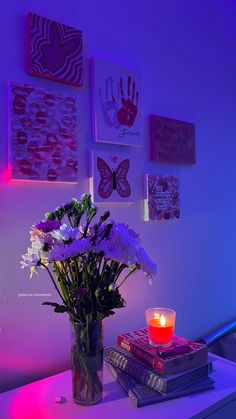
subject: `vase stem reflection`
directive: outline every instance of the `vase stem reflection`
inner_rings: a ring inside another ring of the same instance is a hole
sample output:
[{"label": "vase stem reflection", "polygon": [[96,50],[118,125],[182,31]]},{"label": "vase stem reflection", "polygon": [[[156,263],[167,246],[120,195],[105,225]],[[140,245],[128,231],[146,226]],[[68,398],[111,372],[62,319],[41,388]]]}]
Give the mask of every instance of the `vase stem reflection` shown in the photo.
[{"label": "vase stem reflection", "polygon": [[72,330],[71,364],[72,374],[72,381],[73,399],[76,403],[89,406],[90,405],[96,404],[103,398],[103,352],[104,348],[103,341],[103,324],[102,320],[89,323],[79,323],[71,322]]}]

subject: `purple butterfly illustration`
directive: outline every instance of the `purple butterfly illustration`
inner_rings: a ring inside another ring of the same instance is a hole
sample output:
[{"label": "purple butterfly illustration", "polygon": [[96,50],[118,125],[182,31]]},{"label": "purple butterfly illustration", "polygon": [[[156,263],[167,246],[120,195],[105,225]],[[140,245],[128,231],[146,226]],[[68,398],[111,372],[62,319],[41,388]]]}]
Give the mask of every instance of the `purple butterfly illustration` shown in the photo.
[{"label": "purple butterfly illustration", "polygon": [[113,190],[117,190],[118,194],[123,198],[129,197],[131,193],[131,188],[129,183],[126,178],[129,170],[129,159],[126,159],[121,162],[116,169],[111,169],[107,163],[102,158],[98,157],[97,160],[97,167],[99,171],[101,179],[98,188],[98,192],[101,197],[105,199],[111,196]]}]

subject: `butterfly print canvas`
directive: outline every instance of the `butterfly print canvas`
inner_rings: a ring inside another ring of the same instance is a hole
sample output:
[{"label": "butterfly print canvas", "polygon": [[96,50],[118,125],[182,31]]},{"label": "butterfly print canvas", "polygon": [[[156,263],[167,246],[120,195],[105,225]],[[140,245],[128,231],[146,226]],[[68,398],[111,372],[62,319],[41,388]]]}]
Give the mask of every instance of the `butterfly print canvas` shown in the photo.
[{"label": "butterfly print canvas", "polygon": [[117,190],[118,194],[123,198],[129,197],[131,193],[131,188],[129,183],[127,179],[127,175],[129,170],[129,159],[124,159],[126,160],[121,161],[116,169],[111,169],[107,163],[101,157],[97,157],[97,164],[98,170],[100,174],[101,179],[99,183],[98,190],[99,195],[103,198],[107,198],[111,196],[113,190]]},{"label": "butterfly print canvas", "polygon": [[12,179],[73,182],[77,182],[77,174],[78,170],[77,163],[77,104],[75,96],[54,92],[30,85],[22,84],[10,83],[10,103],[9,134],[12,175]]},{"label": "butterfly print canvas", "polygon": [[122,153],[111,154],[109,153],[101,153],[93,152],[91,158],[92,158],[91,185],[91,192],[95,201],[98,202],[131,202],[133,199],[133,191],[131,171],[132,165],[129,157]]},{"label": "butterfly print canvas", "polygon": [[159,220],[167,220],[180,217],[179,200],[179,182],[177,178],[173,176],[164,176],[150,175],[148,173],[145,177],[145,188],[144,211],[144,219],[147,221],[152,220],[154,221]]},{"label": "butterfly print canvas", "polygon": [[101,59],[94,58],[92,61],[92,81],[93,101],[94,115],[93,113],[94,125],[94,135],[97,142],[113,143],[118,144],[136,146],[142,146],[142,140],[141,102],[141,88],[140,75],[139,71],[101,60]]},{"label": "butterfly print canvas", "polygon": [[33,75],[47,78],[66,83],[72,84],[81,87],[83,84],[82,39],[82,32],[77,29],[37,15],[30,12],[27,17],[27,23],[28,33],[27,40],[28,44],[27,61],[28,72]]}]

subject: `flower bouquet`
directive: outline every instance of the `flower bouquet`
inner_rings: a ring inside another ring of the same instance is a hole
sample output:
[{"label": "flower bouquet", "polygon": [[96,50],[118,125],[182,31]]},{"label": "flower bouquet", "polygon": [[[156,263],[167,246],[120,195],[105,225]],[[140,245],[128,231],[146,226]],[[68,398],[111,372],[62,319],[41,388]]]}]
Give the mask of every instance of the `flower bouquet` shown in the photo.
[{"label": "flower bouquet", "polygon": [[38,267],[45,269],[62,302],[46,302],[42,304],[52,306],[57,313],[67,313],[71,322],[72,328],[73,342],[71,351],[73,396],[75,402],[88,405],[97,403],[102,397],[103,336],[103,319],[114,314],[114,309],[124,307],[126,301],[121,297],[120,288],[129,276],[138,270],[143,270],[149,280],[156,276],[157,267],[141,246],[139,236],[125,224],[107,221],[111,214],[107,211],[96,220],[98,210],[92,202],[90,195],[83,194],[79,202],[76,198],[52,212],[46,214],[43,220],[32,226],[30,233],[31,245],[21,262],[22,268],[30,268],[31,274],[38,273]]}]

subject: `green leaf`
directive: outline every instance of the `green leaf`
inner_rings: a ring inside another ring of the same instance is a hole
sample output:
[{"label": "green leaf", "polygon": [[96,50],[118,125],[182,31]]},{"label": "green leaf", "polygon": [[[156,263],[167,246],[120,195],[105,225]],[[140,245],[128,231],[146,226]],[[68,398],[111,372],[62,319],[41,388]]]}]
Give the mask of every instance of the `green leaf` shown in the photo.
[{"label": "green leaf", "polygon": [[67,312],[69,311],[67,307],[62,305],[57,305],[54,310],[54,312],[61,313]]},{"label": "green leaf", "polygon": [[54,312],[61,313],[68,312],[69,310],[66,306],[58,304],[59,303],[49,302],[43,302],[42,305],[48,305],[54,307]]},{"label": "green leaf", "polygon": [[48,220],[55,220],[56,217],[55,216],[53,212],[51,213],[50,214],[49,212],[45,214],[45,219]]},{"label": "green leaf", "polygon": [[100,217],[100,219],[98,223],[99,226],[105,221],[109,218],[110,214],[110,213],[111,212],[107,211]]},{"label": "green leaf", "polygon": [[59,303],[47,302],[43,302],[42,305],[46,305],[55,306]]}]

